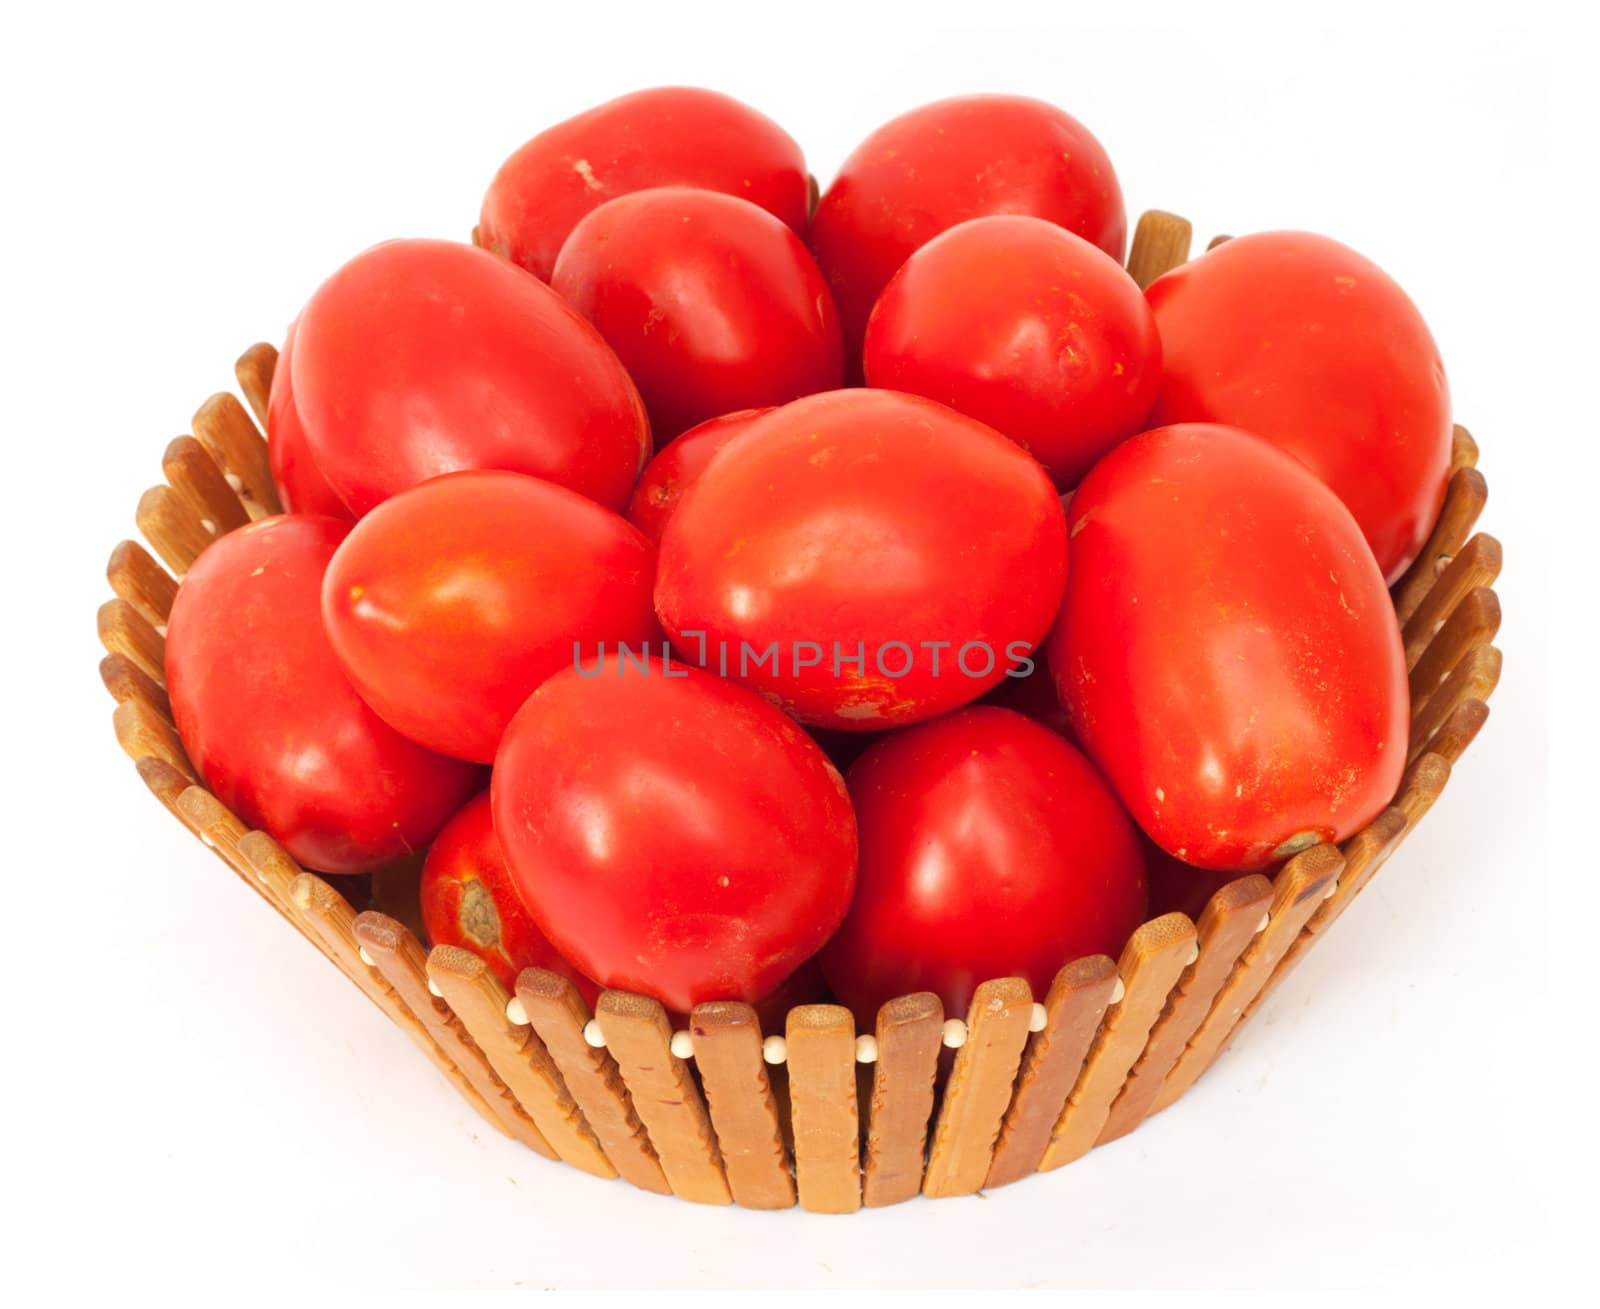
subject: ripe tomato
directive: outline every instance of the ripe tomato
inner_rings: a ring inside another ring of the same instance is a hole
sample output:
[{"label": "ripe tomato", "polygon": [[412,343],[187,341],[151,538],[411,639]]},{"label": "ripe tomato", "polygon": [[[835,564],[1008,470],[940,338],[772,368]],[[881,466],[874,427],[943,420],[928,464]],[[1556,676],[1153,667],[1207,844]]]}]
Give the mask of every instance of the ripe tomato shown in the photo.
[{"label": "ripe tomato", "polygon": [[276,362],[269,394],[267,421],[268,453],[273,480],[284,509],[289,512],[319,514],[351,522],[353,517],[329,485],[314,462],[295,406],[291,381],[291,362],[296,324],[291,324]]},{"label": "ripe tomato", "polygon": [[602,643],[624,642],[637,649],[660,634],[651,605],[656,550],[636,529],[608,510],[563,487],[514,473],[479,471],[442,476],[390,498],[356,525],[327,568],[321,609],[329,640],[350,680],[379,715],[405,735],[445,754],[490,763],[506,725],[538,684],[576,659],[593,657]]},{"label": "ripe tomato", "polygon": [[1214,425],[1186,424],[1149,431],[1117,447],[1088,475],[1071,500],[1073,560],[1048,659],[1078,738],[1143,829],[1168,853],[1201,868],[1253,870],[1314,842],[1342,840],[1375,816],[1395,793],[1405,761],[1408,719],[1407,677],[1399,631],[1381,575],[1348,509],[1299,462],[1251,433]]},{"label": "ripe tomato", "polygon": [[879,298],[867,328],[863,362],[868,385],[925,395],[993,426],[1035,456],[1062,488],[1073,487],[1110,446],[1142,429],[1161,381],[1161,348],[1153,315],[1138,287],[1118,262],[1076,234],[1037,217],[1006,215],[975,219],[950,228],[910,255]]},{"label": "ripe tomato", "polygon": [[1353,251],[1325,237],[1295,232],[1270,232],[1235,238],[1157,280],[1147,289],[1165,351],[1165,372],[1152,423],[1203,421],[1230,424],[1265,437],[1297,457],[1333,489],[1355,516],[1388,582],[1396,580],[1420,551],[1442,507],[1451,460],[1451,406],[1443,365],[1433,338],[1414,304],[1382,270]]},{"label": "ripe tomato", "polygon": [[843,385],[843,348],[837,316],[820,272],[799,238],[772,215],[740,199],[708,191],[668,188],[633,193],[602,205],[579,223],[562,249],[551,279],[551,287],[597,328],[624,363],[644,399],[658,446],[698,423],[740,408],[769,406]]},{"label": "ripe tomato", "polygon": [[469,802],[439,833],[423,866],[420,893],[421,909],[429,943],[459,946],[483,958],[508,990],[514,990],[517,975],[527,967],[539,967],[571,979],[592,1007],[599,989],[561,956],[538,929],[513,884],[492,825],[489,793],[485,791]]},{"label": "ripe tomato", "polygon": [[272,834],[297,861],[328,873],[363,872],[424,846],[480,782],[480,769],[429,751],[396,733],[362,701],[343,674],[323,631],[318,602],[324,571],[348,526],[325,516],[294,515],[266,518],[232,532],[208,547],[184,578],[169,618],[165,671],[176,725],[191,759],[218,798],[248,824]]},{"label": "ripe tomato", "polygon": [[800,146],[774,122],[733,98],[699,88],[665,87],[641,91],[612,100],[547,129],[517,150],[500,168],[484,199],[478,235],[481,244],[547,281],[568,234],[588,212],[615,197],[653,187],[690,186],[742,197],[776,216],[799,235],[806,231],[809,203],[809,180]]},{"label": "ripe tomato", "polygon": [[685,492],[719,451],[760,417],[772,411],[769,407],[739,411],[708,420],[680,436],[655,455],[636,484],[627,509],[627,518],[653,542],[659,544],[667,523]]},{"label": "ripe tomato", "polygon": [[389,496],[436,475],[463,469],[503,469],[546,478],[620,511],[651,450],[643,404],[620,362],[589,325],[538,280],[479,249],[437,240],[397,240],[374,247],[347,263],[317,290],[299,317],[292,364],[294,398],[315,462],[344,503],[359,517]]},{"label": "ripe tomato", "polygon": [[1042,998],[1059,968],[1077,958],[1102,952],[1115,956],[1145,915],[1144,861],[1135,829],[1107,784],[1083,755],[1050,730],[1008,710],[977,705],[879,740],[851,767],[847,779],[861,834],[857,889],[845,921],[821,955],[823,971],[837,997],[856,1012],[858,1024],[870,1031],[879,1005],[896,996],[926,989],[939,994],[949,1016],[965,1016],[977,984],[995,978],[1022,976]]},{"label": "ripe tomato", "polygon": [[511,722],[496,760],[492,788],[494,823],[519,890],[538,924],[565,957],[600,984],[654,995],[670,1008],[686,1012],[703,999],[737,999],[755,1003],[773,991],[825,942],[845,913],[854,881],[856,828],[843,780],[797,725],[759,697],[723,679],[675,664],[668,674],[657,660],[645,672],[610,655],[599,669],[567,668],[542,685]]},{"label": "ripe tomato", "polygon": [[1023,97],[984,95],[947,99],[911,111],[878,128],[851,154],[819,203],[812,221],[811,243],[843,321],[847,346],[857,358],[870,311],[882,290],[909,255],[940,232],[960,222],[989,214],[1031,214],[1077,233],[1120,262],[1127,232],[1122,194],[1108,155],[1083,125],[1054,106]]},{"label": "ripe tomato", "polygon": [[847,390],[801,399],[756,422],[745,437],[724,448],[685,495],[664,534],[656,591],[657,612],[680,653],[745,682],[808,724],[862,731],[899,726],[954,709],[994,686],[1046,631],[1058,607],[1066,566],[1065,517],[1048,477],[1035,461],[991,428],[928,400],[881,390]]}]

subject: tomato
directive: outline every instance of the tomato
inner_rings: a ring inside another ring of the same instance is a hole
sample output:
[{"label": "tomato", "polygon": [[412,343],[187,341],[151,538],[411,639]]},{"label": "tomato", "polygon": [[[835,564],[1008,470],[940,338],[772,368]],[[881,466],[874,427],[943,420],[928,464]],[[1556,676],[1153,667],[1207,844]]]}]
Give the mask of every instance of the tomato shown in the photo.
[{"label": "tomato", "polygon": [[627,508],[627,518],[653,542],[659,544],[667,523],[685,492],[717,453],[732,440],[750,427],[756,419],[770,412],[770,407],[738,411],[708,420],[681,435],[656,454],[644,471],[635,487]]},{"label": "tomato", "polygon": [[678,651],[751,686],[807,724],[861,731],[904,725],[966,704],[996,684],[1047,630],[1059,604],[1066,567],[1065,517],[1048,477],[1036,462],[991,428],[925,399],[884,391],[849,389],[799,400],[754,423],[746,436],[725,447],[684,496],[663,537],[656,589],[656,610]]},{"label": "tomato", "polygon": [[742,200],[709,191],[667,188],[634,193],[601,205],[579,223],[563,247],[550,282],[554,290],[591,322],[618,354],[643,396],[658,446],[709,418],[743,408],[774,405],[843,384],[843,347],[837,315],[819,270],[798,237],[770,214]]},{"label": "tomato", "polygon": [[359,517],[396,492],[439,474],[464,469],[501,469],[546,478],[620,511],[652,448],[643,406],[622,365],[594,330],[537,279],[479,249],[437,240],[398,240],[375,246],[343,266],[316,291],[300,316],[292,362],[293,395],[315,463],[345,504]]},{"label": "tomato", "polygon": [[890,735],[873,746],[850,769],[847,781],[859,824],[860,853],[856,894],[843,924],[821,955],[823,972],[839,1000],[852,1008],[862,1029],[870,1031],[879,1005],[894,997],[926,989],[938,993],[949,1016],[964,1017],[978,983],[995,978],[1023,976],[1041,999],[1062,965],[1089,954],[1116,954],[1145,915],[1143,855],[1132,822],[1090,762],[1060,736],[1014,712],[980,705]]},{"label": "tomato", "polygon": [[1413,302],[1382,270],[1355,252],[1325,237],[1295,232],[1271,232],[1235,238],[1159,279],[1147,289],[1165,350],[1165,374],[1152,423],[1207,421],[1235,425],[1267,438],[1298,458],[1334,490],[1355,516],[1388,582],[1396,581],[1423,547],[1442,506],[1450,467],[1452,426],[1449,391],[1437,346]]},{"label": "tomato", "polygon": [[275,366],[269,393],[267,421],[268,452],[272,478],[285,511],[325,515],[349,522],[354,518],[329,485],[314,462],[294,402],[291,379],[291,362],[296,324],[291,324]]},{"label": "tomato", "polygon": [[430,945],[448,944],[460,947],[484,958],[506,989],[514,991],[517,976],[524,968],[539,967],[571,979],[592,1007],[599,989],[561,956],[538,929],[513,884],[492,825],[489,793],[485,791],[469,802],[439,833],[424,864],[420,889],[421,909]]},{"label": "tomato", "polygon": [[1139,288],[1118,262],[1079,236],[1043,219],[1006,214],[975,219],[950,228],[910,255],[879,298],[867,328],[863,362],[868,385],[922,394],[987,423],[1033,453],[1062,488],[1074,486],[1106,449],[1142,429],[1161,381],[1161,348],[1153,316]]},{"label": "tomato", "polygon": [[821,947],[845,913],[854,881],[856,828],[843,780],[798,725],[756,695],[713,675],[656,660],[646,672],[611,655],[597,668],[567,668],[542,685],[513,719],[496,760],[492,788],[494,821],[516,885],[542,931],[575,966],[601,984],[654,996],[680,1012],[711,998],[760,1002]]},{"label": "tomato", "polygon": [[885,285],[913,251],[955,223],[990,214],[1030,214],[1081,235],[1120,262],[1126,237],[1126,220],[1121,190],[1106,151],[1082,124],[1053,106],[1020,96],[979,95],[943,100],[909,112],[878,128],[851,154],[816,207],[810,242],[832,291],[851,351],[858,355],[870,311]]},{"label": "tomato", "polygon": [[665,87],[641,91],[612,100],[547,129],[517,150],[500,168],[484,200],[478,233],[480,243],[547,281],[568,234],[588,212],[615,197],[653,187],[690,186],[742,197],[774,215],[799,235],[807,229],[810,183],[800,146],[774,122],[733,98],[699,88]]},{"label": "tomato", "polygon": [[1255,435],[1217,425],[1189,424],[1153,430],[1120,445],[1096,466],[1071,499],[1073,560],[1048,659],[1077,736],[1142,828],[1168,853],[1199,868],[1253,870],[1317,841],[1341,841],[1376,815],[1395,793],[1405,761],[1409,713],[1406,670],[1398,627],[1382,577],[1349,511],[1305,466]]},{"label": "tomato", "polygon": [[169,617],[166,651],[166,677],[176,725],[190,758],[216,796],[248,825],[269,832],[301,864],[328,873],[364,872],[424,846],[480,782],[480,769],[429,751],[393,731],[362,701],[343,674],[323,631],[318,602],[325,568],[348,529],[345,524],[322,516],[292,515],[261,519],[220,539],[207,548],[184,578]]},{"label": "tomato", "polygon": [[[1196,923],[1216,892],[1243,875],[1233,870],[1212,870],[1197,868],[1173,857],[1145,837],[1143,842],[1146,856],[1146,871],[1150,892],[1149,914],[1153,917],[1180,911]],[[1270,866],[1265,870],[1269,875],[1275,870]]]},{"label": "tomato", "polygon": [[453,474],[424,483],[387,500],[359,523],[335,554],[323,584],[322,613],[329,639],[348,677],[375,711],[400,732],[441,753],[490,763],[510,718],[541,682],[576,659],[593,657],[604,644],[622,642],[636,649],[660,636],[651,605],[656,550],[635,528],[611,512],[563,487],[513,473],[482,471]]}]

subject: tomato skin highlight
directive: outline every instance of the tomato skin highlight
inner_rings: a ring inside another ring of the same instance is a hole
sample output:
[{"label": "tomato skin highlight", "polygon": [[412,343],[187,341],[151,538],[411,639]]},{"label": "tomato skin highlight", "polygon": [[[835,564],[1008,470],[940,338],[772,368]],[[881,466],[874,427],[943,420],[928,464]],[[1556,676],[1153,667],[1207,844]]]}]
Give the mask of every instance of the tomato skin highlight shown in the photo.
[{"label": "tomato skin highlight", "polygon": [[1215,425],[1185,424],[1146,432],[1120,445],[1096,466],[1071,499],[1073,560],[1047,656],[1076,735],[1144,831],[1172,856],[1201,868],[1253,871],[1274,862],[1290,839],[1342,841],[1381,811],[1397,790],[1405,760],[1409,707],[1403,647],[1384,581],[1351,513],[1303,464],[1253,434]]},{"label": "tomato skin highlight", "polygon": [[[809,725],[861,732],[901,726],[968,704],[1003,679],[1012,654],[1025,655],[1045,633],[1058,608],[1067,562],[1065,519],[1048,477],[1036,462],[993,429],[920,397],[860,388],[807,397],[762,418],[714,459],[685,494],[664,533],[656,587],[656,610],[681,656],[719,668],[725,649],[729,673]],[[773,647],[776,661],[755,661]]]},{"label": "tomato skin highlight", "polygon": [[267,423],[268,452],[271,474],[285,512],[319,514],[352,523],[355,519],[328,483],[313,459],[294,401],[291,378],[291,363],[296,324],[291,324],[277,358],[269,393]]},{"label": "tomato skin highlight", "polygon": [[292,362],[294,396],[312,454],[331,487],[358,518],[390,496],[431,477],[466,469],[498,469],[542,477],[620,511],[652,449],[647,420],[638,394],[620,362],[594,329],[538,280],[480,249],[436,240],[396,240],[373,247],[341,267],[315,292],[300,316]]},{"label": "tomato skin highlight", "polygon": [[543,684],[511,722],[496,760],[491,791],[495,826],[515,882],[538,925],[562,954],[599,984],[652,995],[680,1013],[707,999],[734,999],[757,1003],[775,990],[821,947],[845,913],[854,882],[856,829],[843,781],[818,747],[780,711],[729,681],[678,664],[665,676],[658,660],[646,674],[609,656],[598,668],[566,669]]},{"label": "tomato skin highlight", "polygon": [[1017,96],[979,95],[942,100],[911,111],[878,128],[850,155],[820,200],[812,221],[811,245],[830,287],[845,330],[847,349],[858,358],[869,314],[885,285],[913,251],[956,223],[990,214],[1019,213],[1046,219],[1080,235],[1121,262],[1126,236],[1126,218],[1120,186],[1105,150],[1080,122],[1045,102]]},{"label": "tomato skin highlight", "polygon": [[773,411],[768,407],[743,410],[707,420],[679,436],[657,453],[643,472],[630,497],[626,517],[655,544],[659,546],[666,524],[689,487],[720,450],[750,427],[755,420]]},{"label": "tomato skin highlight", "polygon": [[482,770],[424,749],[391,729],[362,701],[341,670],[323,631],[319,600],[323,574],[348,525],[322,516],[288,515],[263,519],[234,531],[208,547],[183,579],[168,623],[166,673],[176,726],[192,761],[218,798],[250,826],[269,832],[300,864],[327,873],[362,873],[423,847],[480,783]]},{"label": "tomato skin highlight", "polygon": [[601,644],[625,643],[636,650],[661,638],[651,605],[656,549],[620,516],[563,487],[511,472],[473,471],[440,477],[391,497],[355,526],[328,568],[322,592],[323,621],[336,656],[363,698],[396,730],[444,754],[491,763],[507,723],[540,683],[579,657],[592,658]]},{"label": "tomato skin highlight", "polygon": [[507,990],[514,993],[517,975],[525,968],[537,967],[565,976],[575,984],[592,1008],[600,990],[561,956],[538,929],[514,885],[492,826],[490,798],[487,789],[467,803],[438,834],[423,866],[420,888],[421,911],[430,945],[449,944],[465,949],[485,960]]},{"label": "tomato skin highlight", "polygon": [[775,405],[844,384],[844,356],[838,318],[820,272],[800,239],[772,215],[736,197],[682,188],[664,188],[626,195],[599,207],[581,221],[563,246],[550,286],[596,328],[618,354],[643,397],[658,447],[707,419],[739,409]]},{"label": "tomato skin highlight", "polygon": [[1022,975],[1041,998],[1058,970],[1072,960],[1101,952],[1115,957],[1145,915],[1144,861],[1135,828],[1107,784],[1082,754],[1052,731],[1007,709],[976,706],[892,734],[876,743],[850,768],[847,779],[861,834],[857,890],[844,923],[821,954],[823,972],[840,1001],[853,1009],[863,1030],[871,1030],[879,1005],[896,996],[927,989],[939,994],[949,1016],[964,1017],[978,983],[995,978]]},{"label": "tomato skin highlight", "polygon": [[1443,503],[1452,455],[1451,403],[1442,361],[1427,325],[1406,293],[1376,265],[1334,240],[1302,232],[1269,232],[1237,237],[1158,279],[1146,291],[1162,337],[1166,368],[1151,425],[1196,421],[1229,424],[1265,437],[1302,461],[1336,492],[1355,516],[1388,582],[1397,581],[1424,545]]},{"label": "tomato skin highlight", "polygon": [[998,215],[957,224],[913,252],[886,287],[868,321],[863,364],[868,385],[923,395],[985,422],[1021,445],[1044,465],[1059,488],[1072,488],[1107,449],[1143,428],[1161,381],[1161,347],[1153,314],[1136,284],[1120,264],[1086,240],[1048,221],[1021,215]]},{"label": "tomato skin highlight", "polygon": [[810,183],[801,147],[773,121],[731,97],[699,88],[662,86],[616,98],[545,130],[517,150],[499,169],[483,202],[478,237],[482,245],[548,281],[565,240],[586,214],[612,198],[654,187],[687,186],[738,196],[771,213],[801,237],[807,231]]}]

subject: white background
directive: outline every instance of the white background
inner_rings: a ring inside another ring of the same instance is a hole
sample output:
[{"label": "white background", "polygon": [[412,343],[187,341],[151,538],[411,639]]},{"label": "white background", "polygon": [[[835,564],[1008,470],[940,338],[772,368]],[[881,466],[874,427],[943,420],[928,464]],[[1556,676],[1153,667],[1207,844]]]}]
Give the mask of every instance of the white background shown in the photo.
[{"label": "white background", "polygon": [[[1571,1255],[1572,1184],[1593,1135],[1575,1059],[1593,1057],[1593,1005],[1545,967],[1554,940],[1577,940],[1595,860],[1563,844],[1580,877],[1571,896],[1546,881],[1557,803],[1576,813],[1593,761],[1571,740],[1560,756],[1565,798],[1550,798],[1550,597],[1566,594],[1560,648],[1578,649],[1562,522],[1592,467],[1594,332],[1581,286],[1596,239],[1559,179],[1593,169],[1591,74],[1566,60],[1586,39],[1537,6],[1517,5],[1498,28],[1472,7],[1346,6],[1288,27],[1269,10],[1148,5],[1112,22],[1106,5],[694,6],[503,6],[477,1],[447,8],[257,5],[200,9],[13,7],[2,21],[5,548],[11,563],[5,647],[6,1002],[3,1123],[7,1289],[83,1283],[231,1296],[244,1288],[777,1286],[1512,1287],[1529,1296]],[[1130,205],[1186,213],[1199,235],[1301,225],[1343,238],[1394,273],[1430,318],[1493,493],[1484,525],[1504,540],[1505,673],[1488,726],[1421,830],[1203,1082],[1178,1107],[1065,1171],[981,1197],[834,1218],[703,1209],[592,1180],[488,1134],[402,1037],[158,808],[114,743],[93,630],[105,562],[170,439],[251,341],[277,338],[318,279],[365,245],[393,235],[465,236],[500,158],[541,127],[617,93],[661,82],[703,83],[748,99],[798,136],[823,184],[857,139],[888,116],[946,93],[1002,89],[1050,98],[1089,124],[1112,153]]]}]

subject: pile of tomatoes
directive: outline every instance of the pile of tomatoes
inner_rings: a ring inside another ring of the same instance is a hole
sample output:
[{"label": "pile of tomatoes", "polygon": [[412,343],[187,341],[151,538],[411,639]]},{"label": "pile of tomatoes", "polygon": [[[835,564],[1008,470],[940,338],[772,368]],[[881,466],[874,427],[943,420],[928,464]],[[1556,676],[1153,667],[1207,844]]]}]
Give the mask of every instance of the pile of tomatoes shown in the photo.
[{"label": "pile of tomatoes", "polygon": [[479,951],[508,982],[528,964],[657,997],[674,1011],[722,997],[779,1007],[832,994],[867,1023],[890,996],[931,989],[959,1014],[982,979],[1023,975],[1040,994],[1063,962],[1119,948],[1149,913],[1198,907],[1221,881],[1358,830],[1393,797],[1406,753],[1408,683],[1388,587],[1419,551],[1443,500],[1451,442],[1448,392],[1436,348],[1414,305],[1381,270],[1331,239],[1284,231],[1232,239],[1141,290],[1122,268],[1127,219],[1110,158],[1081,123],[1041,101],[991,95],[940,101],[887,123],[861,143],[819,200],[796,141],[750,107],[706,90],[656,89],[620,98],[543,132],[510,157],[490,184],[473,244],[397,239],[361,252],[315,289],[286,335],[271,387],[268,448],[286,513],[251,523],[212,544],[183,580],[169,623],[166,672],[178,728],[196,766],[220,798],[310,868],[341,875],[410,868],[428,937]]}]

